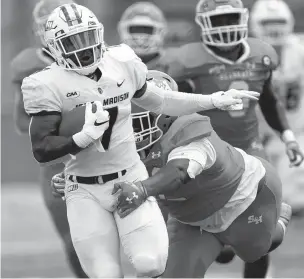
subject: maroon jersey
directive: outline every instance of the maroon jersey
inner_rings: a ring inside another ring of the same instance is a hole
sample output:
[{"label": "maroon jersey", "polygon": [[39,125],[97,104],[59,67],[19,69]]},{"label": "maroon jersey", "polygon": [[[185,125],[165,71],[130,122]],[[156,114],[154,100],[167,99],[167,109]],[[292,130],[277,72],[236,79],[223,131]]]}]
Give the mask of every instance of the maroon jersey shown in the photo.
[{"label": "maroon jersey", "polygon": [[28,76],[34,73],[43,69],[48,66],[52,63],[54,62],[51,57],[46,54],[42,49],[38,48],[27,48],[22,51],[13,59],[11,63],[12,75],[12,81],[15,83],[19,83],[21,84],[23,79]]},{"label": "maroon jersey", "polygon": [[166,204],[171,215],[175,218],[183,222],[192,222],[201,221],[220,209],[226,204],[235,192],[241,180],[245,167],[242,155],[234,148],[223,140],[221,140],[211,126],[209,118],[196,114],[179,117],[172,125],[168,131],[161,139],[158,143],[154,145],[147,158],[144,162],[147,168],[155,167],[160,168],[166,163],[169,153],[177,147],[185,145],[202,138],[207,137],[215,149],[216,155],[216,161],[209,169],[205,170],[185,185],[181,185],[179,189],[172,193],[167,194],[161,198]]},{"label": "maroon jersey", "polygon": [[166,48],[168,49],[163,49],[156,57],[145,63],[148,69],[151,70],[156,70],[164,72],[168,72],[170,62],[174,59],[176,48]]},{"label": "maroon jersey", "polygon": [[[12,82],[17,84],[21,86],[23,79],[28,76],[38,71],[40,71],[55,61],[45,52],[39,48],[27,48],[22,51],[13,59],[11,63],[12,77]],[[43,167],[41,168],[43,181],[41,182],[45,187],[49,187],[50,180],[52,176],[61,171],[63,167],[63,164],[57,164],[59,165],[54,165]]]},{"label": "maroon jersey", "polygon": [[[278,59],[275,50],[269,45],[257,39],[249,38],[243,45],[243,55],[235,62],[230,61],[216,55],[212,52],[201,42],[187,44],[179,48],[175,53],[175,58],[171,62],[167,64],[168,68],[167,73],[173,77],[176,81],[188,79],[192,80],[195,86],[195,92],[205,94],[211,94],[217,91],[226,91],[233,88],[256,91],[261,93],[266,80],[270,77],[272,70],[276,68]],[[256,101],[244,99],[244,109],[240,111],[223,111],[215,109],[208,111],[204,111],[203,114],[209,116],[214,129],[220,137],[232,145],[246,150],[250,145],[258,136],[258,122],[255,111]]]}]

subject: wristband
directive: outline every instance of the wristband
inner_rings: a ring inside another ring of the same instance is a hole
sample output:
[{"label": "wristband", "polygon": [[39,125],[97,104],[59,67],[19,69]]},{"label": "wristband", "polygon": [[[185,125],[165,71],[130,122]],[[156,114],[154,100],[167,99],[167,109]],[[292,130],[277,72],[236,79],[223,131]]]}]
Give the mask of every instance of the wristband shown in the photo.
[{"label": "wristband", "polygon": [[284,143],[292,142],[296,141],[296,139],[294,133],[292,131],[288,129],[289,130],[286,130],[281,134],[281,138]]},{"label": "wristband", "polygon": [[134,183],[139,186],[142,190],[144,193],[147,199],[148,195],[147,190],[146,189],[142,183],[142,182],[139,181],[139,182]]},{"label": "wristband", "polygon": [[82,131],[80,131],[72,136],[73,140],[74,140],[75,144],[81,148],[85,148],[89,146],[93,141],[93,139]]}]

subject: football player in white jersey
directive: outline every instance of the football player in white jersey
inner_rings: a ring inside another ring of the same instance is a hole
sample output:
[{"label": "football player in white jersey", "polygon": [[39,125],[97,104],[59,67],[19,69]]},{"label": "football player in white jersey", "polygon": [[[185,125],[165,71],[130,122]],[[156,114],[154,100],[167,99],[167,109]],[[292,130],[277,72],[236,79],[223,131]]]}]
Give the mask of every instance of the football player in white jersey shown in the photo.
[{"label": "football player in white jersey", "polygon": [[[251,29],[254,36],[262,39],[273,45],[280,57],[280,65],[277,70],[273,73],[273,82],[276,90],[285,104],[287,117],[291,127],[298,139],[299,144],[304,148],[304,124],[303,120],[304,116],[304,44],[294,32],[294,28],[295,20],[292,12],[287,3],[282,0],[270,0],[266,1],[260,0],[255,2],[251,14]],[[294,212],[304,209],[304,190],[303,186],[304,180],[304,168],[303,164],[297,168],[288,168],[288,162],[284,155],[284,148],[277,137],[275,137],[268,127],[264,125],[263,130],[270,139],[266,147],[269,156],[272,162],[277,168],[283,182],[283,197],[292,207]]]},{"label": "football player in white jersey", "polygon": [[[65,191],[68,218],[72,240],[79,259],[84,270],[89,277],[122,277],[119,252],[120,242],[136,270],[138,276],[154,277],[159,275],[164,271],[168,249],[168,238],[165,224],[155,199],[151,197],[133,214],[121,220],[116,211],[117,197],[111,195],[114,183],[122,180],[135,181],[147,178],[148,174],[136,151],[135,141],[133,133],[131,113],[131,100],[138,105],[156,113],[162,113],[178,116],[208,109],[242,109],[242,97],[257,100],[259,94],[255,92],[232,90],[225,92],[220,91],[208,96],[170,92],[160,88],[147,81],[147,68],[128,46],[122,45],[105,49],[103,37],[103,26],[88,8],[75,4],[67,4],[56,8],[49,17],[46,23],[45,38],[48,47],[56,62],[49,67],[24,79],[22,84],[22,88],[25,110],[31,117],[30,132],[33,154],[38,163],[47,164],[64,162],[66,182]],[[59,126],[65,113],[82,104],[86,104],[85,123],[81,131],[69,137],[59,136]]]},{"label": "football player in white jersey", "polygon": [[[11,62],[12,83],[15,91],[14,114],[15,128],[18,133],[28,135],[30,119],[29,115],[25,112],[21,89],[22,80],[27,76],[41,70],[47,66],[54,62],[54,60],[46,48],[44,40],[44,27],[48,17],[53,10],[60,5],[75,2],[72,0],[40,0],[35,6],[32,13],[33,21],[33,30],[39,42],[39,45],[23,49]],[[64,164],[55,164],[50,166],[44,166],[40,168],[39,178],[40,190],[41,191],[44,203],[49,213],[54,226],[63,243],[63,248],[66,253],[69,264],[75,275],[80,278],[86,277],[85,273],[82,270],[71,240],[66,214],[62,213],[66,211],[66,204],[59,199],[54,198],[51,191],[50,182],[53,175],[63,170]]]}]

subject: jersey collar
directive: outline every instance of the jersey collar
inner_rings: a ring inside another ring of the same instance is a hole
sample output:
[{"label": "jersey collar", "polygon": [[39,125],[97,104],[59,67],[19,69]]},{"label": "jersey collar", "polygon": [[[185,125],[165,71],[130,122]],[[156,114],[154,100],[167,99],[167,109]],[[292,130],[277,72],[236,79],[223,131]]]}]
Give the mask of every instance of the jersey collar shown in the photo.
[{"label": "jersey collar", "polygon": [[242,55],[235,61],[227,59],[216,54],[209,48],[204,44],[203,45],[203,46],[208,53],[220,61],[224,63],[232,65],[234,64],[238,64],[243,62],[249,57],[250,53],[250,47],[248,43],[244,40],[242,43],[244,51]]}]

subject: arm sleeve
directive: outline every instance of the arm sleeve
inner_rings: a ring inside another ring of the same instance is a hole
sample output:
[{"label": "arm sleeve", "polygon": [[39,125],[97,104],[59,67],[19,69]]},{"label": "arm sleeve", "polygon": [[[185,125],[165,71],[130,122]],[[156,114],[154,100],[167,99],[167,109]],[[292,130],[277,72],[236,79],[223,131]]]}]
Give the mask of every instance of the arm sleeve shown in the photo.
[{"label": "arm sleeve", "polygon": [[168,158],[168,162],[172,160],[181,159],[189,159],[189,165],[187,171],[190,178],[194,179],[198,175],[204,170],[210,168],[214,163],[216,159],[216,153],[214,148],[208,138],[203,138],[201,139],[190,143],[190,144],[176,148],[170,152]]},{"label": "arm sleeve", "polygon": [[194,113],[215,108],[212,102],[211,95],[192,94],[188,93],[172,91],[168,91],[158,87],[152,83],[148,82],[144,93],[138,98],[133,98],[132,101],[137,105],[149,111],[151,111],[157,114],[164,114],[172,116],[178,116],[190,114]]},{"label": "arm sleeve", "polygon": [[58,95],[49,88],[49,87],[32,77],[26,77],[23,81],[21,88],[23,96],[24,106],[26,113],[30,115],[36,115],[43,112],[56,112],[61,113],[61,109],[62,105],[61,100]]},{"label": "arm sleeve", "polygon": [[282,102],[275,93],[272,86],[271,81],[272,76],[271,75],[264,85],[262,93],[260,97],[259,102],[261,109],[266,121],[271,128],[282,134],[284,131],[289,129],[289,125],[287,120],[284,106]]}]

